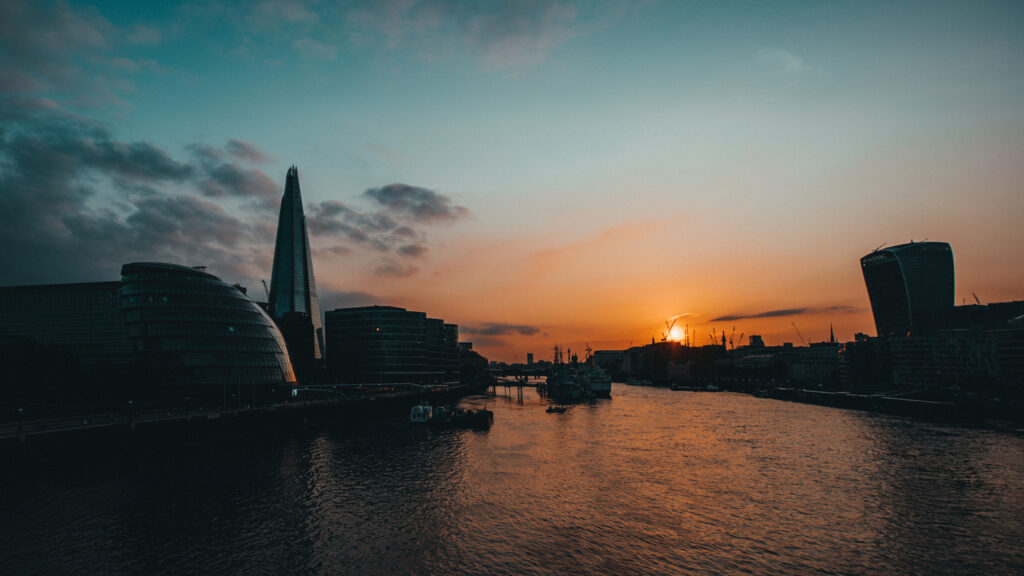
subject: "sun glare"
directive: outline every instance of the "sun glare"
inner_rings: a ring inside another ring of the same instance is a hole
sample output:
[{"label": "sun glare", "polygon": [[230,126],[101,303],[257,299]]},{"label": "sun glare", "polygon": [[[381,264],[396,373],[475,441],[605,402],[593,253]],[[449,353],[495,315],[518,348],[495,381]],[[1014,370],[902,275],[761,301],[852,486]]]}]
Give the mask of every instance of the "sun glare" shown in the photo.
[{"label": "sun glare", "polygon": [[669,338],[674,341],[682,341],[685,337],[684,331],[681,327],[673,326],[669,334]]}]

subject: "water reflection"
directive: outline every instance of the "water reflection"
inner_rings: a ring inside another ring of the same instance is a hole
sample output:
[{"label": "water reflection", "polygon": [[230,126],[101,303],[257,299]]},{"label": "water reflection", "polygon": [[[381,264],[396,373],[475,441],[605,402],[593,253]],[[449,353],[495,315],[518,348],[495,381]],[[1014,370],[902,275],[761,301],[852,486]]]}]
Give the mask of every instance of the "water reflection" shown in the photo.
[{"label": "water reflection", "polygon": [[7,481],[0,497],[0,533],[7,572],[187,572],[533,574],[592,573],[764,573],[1021,572],[1024,553],[1016,540],[1024,527],[1024,439],[997,432],[937,425],[883,416],[727,394],[691,393],[616,385],[613,399],[573,406],[566,414],[547,414],[542,400],[528,392],[521,405],[515,398],[469,398],[471,405],[487,404],[497,414],[491,431],[436,430],[409,425],[404,415],[318,421],[303,431],[242,436],[115,455],[99,463],[26,482]]}]

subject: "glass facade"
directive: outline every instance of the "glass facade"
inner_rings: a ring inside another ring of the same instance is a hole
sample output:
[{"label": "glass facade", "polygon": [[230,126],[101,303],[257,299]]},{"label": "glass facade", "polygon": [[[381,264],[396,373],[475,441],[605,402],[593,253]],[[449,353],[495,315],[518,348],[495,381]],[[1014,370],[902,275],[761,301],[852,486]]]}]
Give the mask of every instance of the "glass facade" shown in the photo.
[{"label": "glass facade", "polygon": [[873,252],[860,259],[878,336],[904,336],[917,332],[925,332],[942,328],[949,322],[955,302],[953,257],[949,244],[940,242],[923,242],[900,245]]},{"label": "glass facade", "polygon": [[336,381],[354,383],[418,382],[422,380],[427,364],[425,323],[426,315],[421,312],[412,312],[401,308],[380,306],[328,310],[325,317],[329,372]]},{"label": "glass facade", "polygon": [[121,302],[128,334],[137,353],[145,360],[145,364],[163,378],[181,382],[207,383],[240,382],[256,384],[294,382],[295,378],[281,333],[266,313],[240,290],[207,273],[195,269],[169,264],[136,263],[125,265],[122,270]]},{"label": "glass facade", "polygon": [[337,382],[354,383],[385,383],[406,382],[427,383],[453,380],[458,378],[458,327],[454,324],[445,324],[443,320],[428,318],[425,313],[384,306],[368,306],[327,311],[325,321],[328,367],[332,379]]},{"label": "glass facade", "polygon": [[[322,359],[324,348],[324,335],[321,323],[319,306],[297,168],[293,166],[287,172],[285,190],[281,202],[275,247],[268,306],[268,311],[281,328],[284,333],[293,364],[301,380],[307,382],[313,378]],[[305,329],[305,324],[309,324],[309,334]]]},{"label": "glass facade", "polygon": [[215,406],[229,403],[228,385],[234,385],[236,402],[241,406],[243,398],[265,398],[272,386],[294,384],[295,378],[282,335],[270,317],[242,291],[201,270],[171,264],[135,263],[122,267],[122,282],[112,282],[0,288],[0,379],[5,401],[24,401],[53,405],[123,403],[130,399],[139,404],[175,405],[188,397],[193,406]]}]

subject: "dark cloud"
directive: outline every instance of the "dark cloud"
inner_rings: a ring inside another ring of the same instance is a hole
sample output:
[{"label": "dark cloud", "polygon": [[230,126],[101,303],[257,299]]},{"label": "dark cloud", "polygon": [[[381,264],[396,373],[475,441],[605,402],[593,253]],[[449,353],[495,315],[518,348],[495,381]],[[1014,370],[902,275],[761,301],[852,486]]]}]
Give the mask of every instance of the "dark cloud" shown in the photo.
[{"label": "dark cloud", "polygon": [[460,327],[461,331],[467,334],[488,336],[511,335],[523,335],[530,336],[535,335],[541,332],[540,328],[535,326],[499,323],[486,323],[479,326],[466,326]]},{"label": "dark cloud", "polygon": [[307,224],[311,232],[323,236],[341,235],[354,242],[381,251],[387,251],[389,246],[379,234],[372,234],[385,228],[384,223],[379,221],[373,223],[372,218],[350,208],[340,201],[326,201],[318,205],[311,206],[307,218]]},{"label": "dark cloud", "polygon": [[416,244],[401,245],[397,250],[397,252],[403,255],[415,258],[424,256],[428,251],[426,247]]},{"label": "dark cloud", "polygon": [[[277,204],[280,191],[278,185],[261,170],[246,167],[228,160],[232,156],[245,158],[250,153],[263,154],[255,148],[230,139],[224,150],[204,144],[193,144],[187,147],[199,165],[202,174],[197,183],[198,189],[205,195],[211,197],[239,197],[253,200],[254,205],[260,208],[273,211],[277,209]],[[239,150],[244,151],[240,156]]]},{"label": "dark cloud", "polygon": [[124,142],[115,140],[105,129],[85,119],[55,111],[30,108],[4,114],[11,119],[0,132],[0,244],[0,284],[16,284],[116,278],[120,265],[132,260],[151,260],[208,265],[219,274],[235,276],[261,276],[262,252],[270,249],[273,238],[262,233],[268,223],[254,217],[247,223],[227,213],[221,206],[187,192],[200,187],[209,179],[206,167],[177,161],[165,151],[149,142]]},{"label": "dark cloud", "polygon": [[[468,214],[468,209],[453,205],[448,197],[429,189],[401,184],[393,184],[387,186],[368,189],[357,200],[371,201],[373,208],[369,210],[360,210],[338,200],[329,200],[310,207],[307,218],[310,230],[315,234],[323,236],[340,236],[363,247],[408,258],[424,258],[428,252],[426,227],[438,224],[450,223]],[[396,265],[392,260],[386,260],[376,269],[379,275],[400,277],[410,275],[416,271],[416,267]]]},{"label": "dark cloud", "polygon": [[81,139],[64,142],[63,152],[80,158],[84,165],[129,180],[143,182],[182,181],[193,176],[195,172],[194,167],[173,160],[165,150],[147,142],[138,142],[128,143],[111,141],[105,132],[102,139]]},{"label": "dark cloud", "polygon": [[278,185],[263,172],[256,169],[248,169],[234,164],[224,163],[219,165],[204,166],[204,178],[198,182],[199,189],[205,194],[212,197],[235,196],[257,199],[263,207],[275,210],[279,194]]},{"label": "dark cloud", "polygon": [[810,314],[835,313],[850,313],[862,310],[857,307],[845,305],[835,305],[837,306],[819,307],[805,307],[773,310],[759,313],[726,315],[710,319],[712,322],[727,321],[733,321],[745,319],[764,318],[791,316]]},{"label": "dark cloud", "polygon": [[385,261],[374,269],[375,274],[379,276],[386,277],[402,278],[411,276],[418,272],[418,268],[412,265],[405,265],[389,260],[383,260]]},{"label": "dark cloud", "polygon": [[450,199],[446,196],[425,188],[396,183],[377,188],[368,189],[363,194],[397,217],[408,217],[421,222],[446,221],[453,221],[468,215],[468,211],[465,207],[452,205]]},{"label": "dark cloud", "polygon": [[134,90],[133,83],[119,76],[152,67],[110,53],[117,49],[118,30],[93,7],[74,7],[66,2],[49,2],[25,0],[4,0],[0,5],[0,95],[59,95],[60,106],[81,109],[110,106],[128,110],[132,106],[118,95]]}]

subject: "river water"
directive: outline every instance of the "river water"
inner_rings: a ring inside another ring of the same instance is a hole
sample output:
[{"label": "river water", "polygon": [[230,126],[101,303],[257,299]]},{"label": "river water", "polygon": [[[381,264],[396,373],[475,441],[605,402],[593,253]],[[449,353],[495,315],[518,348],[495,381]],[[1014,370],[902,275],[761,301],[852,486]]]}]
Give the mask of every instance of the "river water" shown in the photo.
[{"label": "river water", "polygon": [[564,414],[546,414],[545,402],[528,389],[524,399],[479,396],[463,399],[463,405],[488,405],[496,414],[490,431],[424,429],[407,423],[407,414],[321,423],[300,431],[237,436],[181,446],[138,449],[49,471],[6,470],[0,488],[0,570],[5,574],[37,573],[390,574],[1024,574],[1024,437],[1017,434],[723,393],[697,393],[615,384],[612,399],[576,405]]}]

